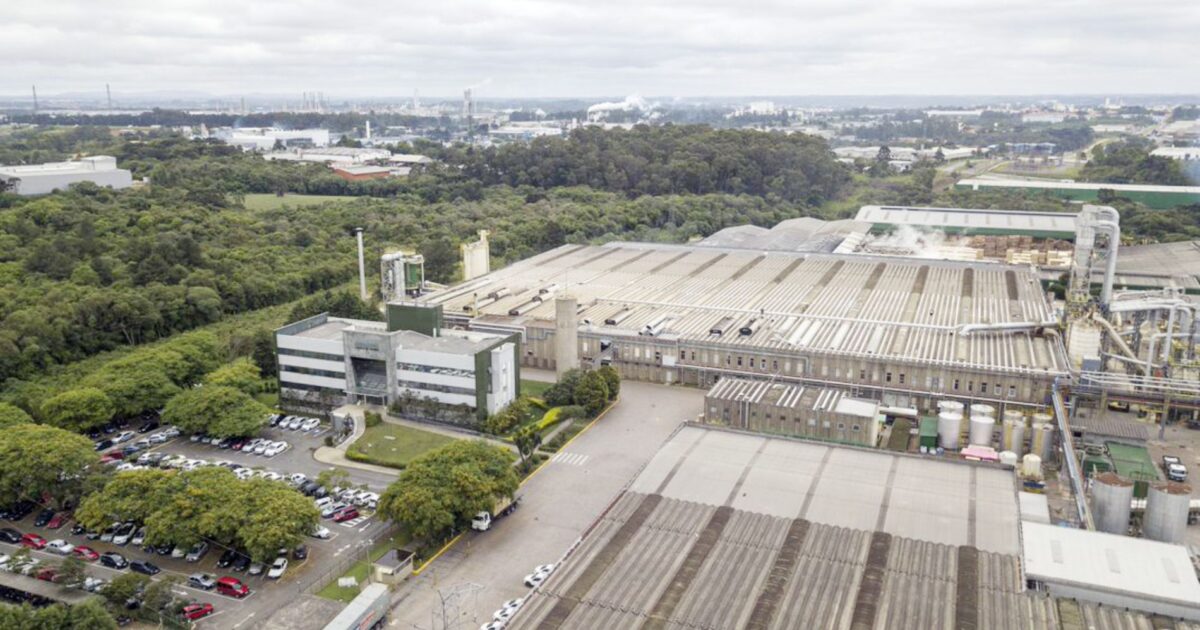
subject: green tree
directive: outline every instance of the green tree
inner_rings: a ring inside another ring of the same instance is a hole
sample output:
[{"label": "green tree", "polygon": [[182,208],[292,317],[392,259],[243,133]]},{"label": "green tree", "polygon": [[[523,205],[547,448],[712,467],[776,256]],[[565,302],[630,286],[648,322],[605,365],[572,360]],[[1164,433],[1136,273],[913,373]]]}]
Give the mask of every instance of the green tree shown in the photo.
[{"label": "green tree", "polygon": [[265,562],[273,558],[280,548],[292,548],[300,543],[306,533],[312,530],[321,516],[312,501],[298,492],[282,484],[259,478],[241,483],[243,495],[240,503],[246,511],[237,532],[240,545],[255,559]]},{"label": "green tree", "polygon": [[89,599],[78,604],[71,606],[69,610],[69,625],[65,630],[116,630],[118,625],[111,615],[98,600]]},{"label": "green tree", "polygon": [[350,475],[346,470],[340,468],[332,467],[322,470],[317,476],[316,483],[325,488],[331,490],[335,488],[348,488],[352,486]]},{"label": "green tree", "polygon": [[59,502],[77,500],[96,469],[98,460],[91,442],[83,436],[51,426],[32,424],[18,424],[0,432],[0,503],[7,504],[20,499],[36,499],[44,495],[53,497]]},{"label": "green tree", "polygon": [[606,383],[605,378],[596,371],[592,370],[584,373],[580,380],[575,392],[575,403],[585,408],[590,415],[596,415],[603,409],[610,399],[609,393]]},{"label": "green tree", "polygon": [[147,410],[161,409],[181,389],[159,368],[149,363],[134,367],[108,366],[81,381],[85,387],[94,387],[104,392],[113,403],[117,417],[133,417]]},{"label": "green tree", "polygon": [[621,380],[619,372],[612,365],[604,365],[597,369],[597,373],[603,378],[607,387],[610,401],[615,400],[619,396]]},{"label": "green tree", "polygon": [[560,377],[558,381],[544,392],[543,397],[547,404],[553,406],[560,406],[574,404],[575,400],[575,391],[584,373],[582,369],[575,368],[567,371]]},{"label": "green tree", "polygon": [[172,471],[151,469],[121,472],[114,476],[100,491],[91,493],[83,499],[74,515],[77,520],[91,531],[99,531],[115,521],[131,521],[144,523],[170,499]]},{"label": "green tree", "polygon": [[92,387],[85,387],[61,393],[47,400],[42,406],[42,416],[45,421],[61,428],[79,431],[86,431],[104,424],[112,419],[115,409],[113,403],[102,390]]},{"label": "green tree", "polygon": [[207,385],[212,385],[232,387],[250,395],[254,395],[262,390],[264,386],[259,367],[248,358],[239,358],[232,362],[218,368],[205,376],[203,381]]},{"label": "green tree", "polygon": [[206,385],[187,390],[172,398],[163,409],[162,418],[165,423],[175,425],[182,431],[193,433],[203,432],[216,437],[237,437],[253,435],[264,426],[270,410],[244,392],[232,387],[217,385]]},{"label": "green tree", "polygon": [[260,371],[261,375],[272,377],[276,375],[278,371],[277,359],[274,336],[269,330],[259,330],[254,334],[251,358]]},{"label": "green tree", "polygon": [[126,602],[133,598],[140,598],[151,580],[143,574],[128,572],[115,576],[101,592],[102,597],[115,609],[120,610],[124,609]]},{"label": "green tree", "polygon": [[453,442],[413,460],[383,494],[379,503],[379,514],[406,527],[417,537],[430,537],[465,527],[476,513],[491,509],[498,498],[513,495],[520,483],[513,469],[515,456],[509,451],[480,440],[464,441]]},{"label": "green tree", "polygon": [[181,577],[173,574],[168,574],[158,579],[151,581],[145,588],[143,595],[143,609],[158,613],[168,610],[176,601],[174,589],[181,581]]},{"label": "green tree", "polygon": [[521,465],[524,470],[528,470],[530,460],[536,450],[542,443],[542,439],[541,432],[533,425],[528,425],[516,431],[512,437],[514,445],[516,445],[521,459]]},{"label": "green tree", "polygon": [[65,558],[60,562],[57,571],[61,584],[68,587],[76,587],[81,584],[87,576],[85,564],[81,559],[73,555]]},{"label": "green tree", "polygon": [[0,402],[0,429],[17,424],[33,422],[32,418],[22,409],[10,403],[4,402]]}]

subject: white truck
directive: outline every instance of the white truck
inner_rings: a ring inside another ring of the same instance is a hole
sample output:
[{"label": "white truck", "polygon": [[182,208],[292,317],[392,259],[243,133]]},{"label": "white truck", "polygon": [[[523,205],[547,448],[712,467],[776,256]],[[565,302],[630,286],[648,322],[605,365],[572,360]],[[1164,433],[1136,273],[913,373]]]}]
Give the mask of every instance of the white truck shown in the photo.
[{"label": "white truck", "polygon": [[497,500],[491,511],[484,511],[478,512],[472,520],[471,526],[473,530],[482,532],[489,530],[494,522],[506,516],[512,512],[518,507],[521,497],[515,495],[511,497],[502,497]]}]

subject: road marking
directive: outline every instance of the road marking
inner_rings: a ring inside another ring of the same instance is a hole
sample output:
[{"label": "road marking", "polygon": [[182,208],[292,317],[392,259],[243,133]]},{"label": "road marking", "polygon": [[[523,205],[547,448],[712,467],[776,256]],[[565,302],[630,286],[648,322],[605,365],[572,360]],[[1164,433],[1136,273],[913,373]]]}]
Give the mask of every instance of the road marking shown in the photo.
[{"label": "road marking", "polygon": [[335,557],[339,556],[347,549],[351,546],[350,544],[346,544],[335,551],[332,555]]},{"label": "road marking", "polygon": [[584,454],[576,453],[559,452],[554,455],[551,460],[555,462],[560,463],[577,466],[581,466],[587,462],[590,456]]},{"label": "road marking", "polygon": [[363,515],[353,519],[340,523],[340,525],[350,528],[356,527],[365,521],[372,517],[369,515]]},{"label": "road marking", "polygon": [[234,625],[233,628],[238,628],[240,627],[251,619],[256,616],[256,613],[251,613],[241,621]]}]

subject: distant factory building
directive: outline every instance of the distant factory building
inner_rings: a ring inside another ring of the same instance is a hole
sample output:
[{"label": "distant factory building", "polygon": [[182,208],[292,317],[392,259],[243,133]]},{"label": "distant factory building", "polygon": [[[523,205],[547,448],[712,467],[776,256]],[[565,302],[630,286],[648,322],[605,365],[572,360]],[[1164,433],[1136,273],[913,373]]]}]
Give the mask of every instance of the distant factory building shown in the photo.
[{"label": "distant factory building", "polygon": [[392,156],[389,150],[379,149],[344,147],[324,147],[313,149],[298,148],[286,151],[267,153],[263,157],[269,160],[300,161],[304,162],[327,163],[362,164],[375,161],[389,160]]},{"label": "distant factory building", "polygon": [[264,152],[274,150],[278,143],[285,147],[327,147],[330,143],[330,132],[326,129],[312,129],[290,130],[267,128],[223,128],[214,130],[212,135],[228,144],[239,147],[246,151],[255,151]]},{"label": "distant factory building", "polygon": [[1142,203],[1153,209],[1168,209],[1176,206],[1196,203],[1200,202],[1200,186],[1174,186],[1127,184],[1021,180],[972,178],[958,181],[956,189],[966,190],[1011,189],[1050,193],[1055,196],[1074,201],[1094,201],[1099,199],[1100,191],[1104,190],[1111,191],[1118,196]]},{"label": "distant factory building", "polygon": [[1195,146],[1191,147],[1159,147],[1150,152],[1152,156],[1166,157],[1172,159],[1188,162],[1193,161],[1200,161],[1200,147]]},{"label": "distant factory building", "polygon": [[407,175],[410,169],[393,167],[355,164],[334,164],[330,167],[336,175],[348,181],[360,181],[378,179],[383,179]]},{"label": "distant factory building", "polygon": [[34,165],[0,166],[0,180],[5,181],[12,192],[21,195],[37,195],[50,193],[56,190],[65,190],[72,184],[83,182],[91,182],[97,185],[117,189],[129,188],[132,184],[132,175],[129,170],[117,168],[116,158],[109,156],[94,156],[72,161]]},{"label": "distant factory building", "polygon": [[877,401],[854,398],[840,390],[761,380],[727,378],[721,380],[708,391],[705,402],[704,423],[768,434],[799,437],[874,447],[877,442],[884,419]]}]

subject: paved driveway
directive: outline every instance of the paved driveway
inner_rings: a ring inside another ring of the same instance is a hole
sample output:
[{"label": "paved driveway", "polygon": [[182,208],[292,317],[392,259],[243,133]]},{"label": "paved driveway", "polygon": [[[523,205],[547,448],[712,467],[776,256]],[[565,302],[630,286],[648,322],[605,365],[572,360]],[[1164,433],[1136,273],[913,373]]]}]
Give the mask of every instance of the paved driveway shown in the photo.
[{"label": "paved driveway", "polygon": [[539,564],[556,562],[606,508],[684,419],[695,417],[703,408],[703,390],[632,382],[622,382],[622,401],[590,430],[576,439],[521,488],[522,506],[510,516],[498,522],[490,532],[469,534],[405,587],[400,604],[394,609],[388,628],[442,628],[441,611],[454,620],[449,627],[473,628],[491,619],[492,614],[504,601],[525,595],[530,590],[522,585],[523,577]]}]

